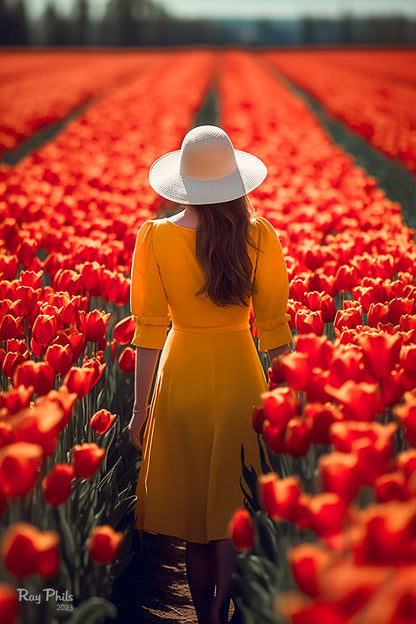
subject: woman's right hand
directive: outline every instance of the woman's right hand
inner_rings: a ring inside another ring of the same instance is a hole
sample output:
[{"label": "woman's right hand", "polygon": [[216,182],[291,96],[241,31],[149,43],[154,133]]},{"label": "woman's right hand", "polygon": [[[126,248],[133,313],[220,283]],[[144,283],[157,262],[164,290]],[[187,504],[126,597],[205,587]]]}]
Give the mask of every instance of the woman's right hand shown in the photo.
[{"label": "woman's right hand", "polygon": [[129,436],[129,440],[132,445],[140,451],[142,451],[143,446],[142,443],[141,431],[144,423],[146,419],[146,414],[147,410],[138,410],[140,411],[133,410],[132,416],[128,426]]}]

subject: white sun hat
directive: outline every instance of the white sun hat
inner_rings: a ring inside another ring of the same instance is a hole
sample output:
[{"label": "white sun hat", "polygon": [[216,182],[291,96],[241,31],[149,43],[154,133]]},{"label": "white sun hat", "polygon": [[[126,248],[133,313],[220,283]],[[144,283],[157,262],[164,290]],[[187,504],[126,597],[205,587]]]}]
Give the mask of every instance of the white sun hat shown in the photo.
[{"label": "white sun hat", "polygon": [[267,168],[259,158],[246,152],[234,149],[229,137],[220,127],[210,125],[196,126],[186,134],[180,150],[167,153],[155,161],[149,170],[149,181],[152,188],[163,198],[182,204],[196,205],[226,202],[243,196],[252,191],[262,183],[267,174]]}]

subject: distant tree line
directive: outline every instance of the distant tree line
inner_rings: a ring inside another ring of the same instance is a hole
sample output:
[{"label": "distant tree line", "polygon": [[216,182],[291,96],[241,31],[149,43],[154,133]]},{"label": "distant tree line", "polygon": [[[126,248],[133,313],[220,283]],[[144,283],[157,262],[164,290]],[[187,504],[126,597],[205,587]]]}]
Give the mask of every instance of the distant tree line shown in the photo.
[{"label": "distant tree line", "polygon": [[373,44],[412,45],[416,43],[416,21],[405,17],[387,16],[372,18],[357,18],[347,14],[336,20],[305,17],[298,20],[180,19],[169,14],[160,4],[152,0],[108,0],[104,13],[99,19],[92,14],[89,0],[75,0],[72,14],[64,17],[56,9],[53,0],[48,3],[43,14],[38,20],[30,19],[28,9],[30,0],[0,0],[0,46],[106,46],[123,47],[191,45],[200,44],[223,45],[228,44],[260,46],[278,45]]}]

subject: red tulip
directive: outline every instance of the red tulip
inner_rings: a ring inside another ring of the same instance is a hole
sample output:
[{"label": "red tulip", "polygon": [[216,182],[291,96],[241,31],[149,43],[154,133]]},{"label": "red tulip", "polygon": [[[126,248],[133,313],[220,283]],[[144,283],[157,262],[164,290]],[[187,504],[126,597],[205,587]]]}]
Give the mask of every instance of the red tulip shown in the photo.
[{"label": "red tulip", "polygon": [[102,376],[106,367],[106,363],[103,360],[103,351],[98,351],[96,356],[91,358],[87,356],[84,358],[83,367],[93,370],[92,387],[97,383]]},{"label": "red tulip", "polygon": [[40,445],[27,442],[16,442],[0,448],[0,484],[2,489],[6,496],[15,497],[24,496],[32,490],[38,475],[38,471],[43,459],[43,450]]},{"label": "red tulip", "polygon": [[400,317],[400,331],[405,332],[411,331],[412,330],[416,330],[416,315],[414,315],[404,314],[404,315]]},{"label": "red tulip", "polygon": [[398,361],[401,345],[401,341],[399,336],[391,336],[385,333],[367,333],[359,336],[358,341],[362,349],[363,355],[364,363],[369,369],[372,375],[376,379],[380,379],[387,377]]},{"label": "red tulip", "polygon": [[324,323],[322,318],[322,314],[320,311],[314,312],[300,310],[296,313],[295,322],[295,326],[297,330],[301,334],[305,334],[314,333],[319,336],[323,334],[324,327]]},{"label": "red tulip", "polygon": [[319,536],[325,539],[329,539],[341,533],[344,521],[344,517],[346,508],[344,500],[336,493],[331,492],[329,493],[322,493],[312,497],[309,503],[309,508],[311,515],[312,527]]},{"label": "red tulip", "polygon": [[416,471],[416,449],[412,448],[401,452],[397,454],[396,459],[397,468],[402,471],[406,479],[409,480]]},{"label": "red tulip", "polygon": [[70,393],[75,393],[80,398],[85,397],[94,385],[95,371],[92,367],[78,367],[72,366],[66,374],[63,381],[63,385],[67,388]]},{"label": "red tulip", "polygon": [[3,373],[7,379],[13,379],[17,368],[26,362],[26,358],[19,352],[8,351],[5,355],[2,365],[2,369]]},{"label": "red tulip", "polygon": [[263,433],[263,427],[265,419],[264,412],[263,408],[258,408],[255,406],[253,406],[252,419],[252,425],[254,430],[258,433]]},{"label": "red tulip", "polygon": [[130,280],[123,275],[117,272],[112,272],[105,269],[103,271],[103,288],[107,295],[110,301],[112,301],[121,306],[125,305],[129,302],[130,290]]},{"label": "red tulip", "polygon": [[312,496],[306,493],[301,493],[297,500],[294,503],[292,511],[292,521],[299,527],[303,529],[311,528],[312,525],[311,514],[309,507],[309,504]]},{"label": "red tulip", "polygon": [[16,426],[16,441],[30,442],[38,444],[42,447],[44,456],[50,456],[54,452],[62,418],[62,411],[55,402],[45,400],[36,404],[33,410],[29,408],[19,413],[19,420]]},{"label": "red tulip", "polygon": [[355,307],[351,307],[351,308],[343,310],[338,310],[335,317],[334,324],[334,328],[339,331],[346,329],[354,329],[358,326],[362,325],[362,321],[361,310]]},{"label": "red tulip", "polygon": [[16,318],[13,314],[5,314],[0,322],[0,336],[1,340],[5,340],[24,337],[24,328],[23,319],[20,315]]},{"label": "red tulip", "polygon": [[354,286],[358,283],[359,279],[359,272],[355,266],[341,265],[338,270],[335,277],[335,285],[338,291],[351,291]]},{"label": "red tulip", "polygon": [[136,349],[129,347],[125,347],[120,355],[118,359],[118,364],[121,370],[128,373],[134,372],[135,368],[136,356]]},{"label": "red tulip", "polygon": [[362,306],[364,311],[368,313],[370,306],[378,303],[375,292],[374,288],[371,286],[357,286],[353,288],[352,293],[354,300],[359,302]]},{"label": "red tulip", "polygon": [[27,360],[30,354],[27,345],[26,341],[23,339],[8,339],[6,345],[6,352],[12,351],[21,353]]},{"label": "red tulip", "polygon": [[295,457],[300,457],[306,455],[308,451],[310,443],[310,430],[308,422],[301,417],[294,417],[289,420],[287,427],[284,440],[285,450],[286,452]]},{"label": "red tulip", "polygon": [[90,533],[89,553],[91,558],[96,562],[102,564],[106,564],[112,562],[115,558],[124,536],[123,532],[116,532],[110,525],[101,525],[93,527]]},{"label": "red tulip", "polygon": [[333,356],[329,369],[328,382],[332,387],[339,388],[347,381],[352,381],[357,382],[360,380],[361,372],[363,368],[363,356],[361,351],[357,348],[350,345],[346,347],[344,345],[340,345],[334,349]]},{"label": "red tulip", "polygon": [[272,425],[285,429],[290,419],[298,413],[300,403],[297,394],[291,389],[287,387],[277,388],[269,392],[262,393],[261,397],[265,419],[269,421]]},{"label": "red tulip", "polygon": [[99,310],[93,310],[85,314],[78,311],[78,329],[84,332],[88,342],[99,342],[105,335],[107,327],[111,314],[109,313],[105,313]]},{"label": "red tulip", "polygon": [[40,405],[44,401],[54,402],[60,409],[62,416],[59,422],[58,427],[59,431],[63,430],[68,422],[72,414],[77,395],[76,393],[70,393],[68,389],[64,384],[58,389],[60,391],[52,390],[44,397],[38,398],[35,405]]},{"label": "red tulip", "polygon": [[228,532],[234,546],[239,550],[249,550],[254,544],[254,530],[250,514],[246,509],[238,509],[233,515],[230,523]]},{"label": "red tulip", "polygon": [[343,413],[347,419],[352,420],[371,422],[377,414],[383,411],[384,407],[381,403],[381,396],[378,384],[371,384],[363,382],[359,383],[352,381],[346,381],[340,388],[326,387],[327,392],[337,400],[342,406]]},{"label": "red tulip", "polygon": [[59,269],[55,274],[53,279],[52,286],[55,290],[68,292],[71,296],[77,294],[81,291],[82,283],[82,279],[80,274],[73,270],[69,269]]},{"label": "red tulip", "polygon": [[330,445],[329,428],[333,423],[343,421],[343,413],[330,402],[325,403],[325,404],[317,402],[318,403],[307,403],[304,408],[303,412],[305,420],[308,424],[310,439],[314,444],[319,444]]},{"label": "red tulip", "polygon": [[285,621],[295,624],[349,624],[348,619],[338,613],[337,606],[319,601],[306,600],[302,595],[292,594],[283,594],[277,598],[275,607],[277,612],[283,615]]},{"label": "red tulip", "polygon": [[[2,254],[0,261],[0,271],[1,279],[6,280],[12,280],[15,278],[18,266],[18,258],[14,255],[10,255]],[[6,237],[5,236],[4,229],[3,231],[2,238]]]},{"label": "red tulip", "polygon": [[25,270],[20,273],[19,279],[23,286],[29,286],[34,289],[40,289],[42,280],[43,272],[42,270],[38,271]]},{"label": "red tulip", "polygon": [[[9,421],[5,419],[0,419],[0,448],[4,447],[14,442],[15,442],[15,434],[13,429]],[[1,485],[0,488],[1,490]]]},{"label": "red tulip", "polygon": [[380,476],[385,473],[392,454],[392,445],[391,438],[397,428],[393,422],[389,424],[393,427],[385,426],[388,431],[387,435],[379,438],[374,442],[364,438],[353,443],[353,449],[357,456],[359,470],[361,471],[363,484],[373,485]]},{"label": "red tulip", "polygon": [[75,362],[79,359],[85,349],[87,342],[85,335],[73,327],[69,327],[71,328],[61,331],[59,335],[53,342],[53,344],[61,344],[63,347],[66,343],[70,345],[72,352],[72,361]]},{"label": "red tulip", "polygon": [[308,356],[306,353],[293,352],[280,358],[279,363],[280,373],[285,381],[288,383],[290,387],[297,391],[305,390],[309,382],[311,372],[311,368]]},{"label": "red tulip", "polygon": [[15,588],[7,583],[2,582],[0,585],[0,621],[4,624],[14,624],[18,615],[19,611],[19,602],[17,593]]},{"label": "red tulip", "polygon": [[91,477],[98,469],[105,456],[105,449],[99,447],[94,443],[85,443],[79,444],[73,446],[72,462],[75,477],[83,479]]},{"label": "red tulip", "polygon": [[31,267],[37,251],[38,245],[36,241],[25,238],[18,246],[16,251],[19,261],[24,267],[29,268]]},{"label": "red tulip", "polygon": [[395,369],[390,372],[389,375],[380,381],[381,396],[384,407],[392,407],[401,401],[402,396],[405,390],[405,388],[402,383],[402,378],[403,372],[399,369]]},{"label": "red tulip", "polygon": [[323,571],[330,569],[331,570],[335,562],[331,553],[317,544],[303,543],[292,548],[288,554],[294,578],[299,589],[307,595],[311,597],[318,597],[321,591],[319,582],[319,578]]},{"label": "red tulip", "polygon": [[309,385],[306,389],[306,393],[307,401],[313,403],[317,402],[322,403],[330,402],[332,398],[328,391],[330,387],[328,383],[329,371],[324,371],[318,368],[314,368],[312,372]]},{"label": "red tulip", "polygon": [[379,323],[387,323],[389,318],[389,309],[388,305],[380,302],[370,304],[367,315],[367,322],[370,327],[377,327]]},{"label": "red tulip", "polygon": [[[79,295],[70,298],[69,301],[65,301],[62,306],[61,311],[61,321],[63,325],[72,325],[75,320],[76,313],[81,309],[83,298]],[[75,328],[71,327],[74,332]]]},{"label": "red tulip", "polygon": [[72,363],[72,351],[70,345],[66,345],[62,346],[58,344],[53,344],[48,347],[45,355],[45,359],[52,367],[56,375],[65,375],[71,367]]},{"label": "red tulip", "polygon": [[286,451],[284,440],[285,441],[286,427],[280,427],[276,425],[271,424],[268,420],[263,420],[263,428],[262,432],[264,436],[266,443],[268,447],[273,453],[278,454],[282,453]]},{"label": "red tulip", "polygon": [[416,398],[412,398],[400,405],[396,405],[393,410],[394,415],[401,423],[403,427],[406,440],[414,447],[416,447]]},{"label": "red tulip", "polygon": [[416,560],[416,547],[414,536],[415,500],[404,502],[393,501],[370,507],[362,512],[361,530],[351,534],[351,544],[354,560],[359,566],[364,564],[396,566],[414,564]]},{"label": "red tulip", "polygon": [[57,547],[60,537],[55,531],[41,531],[32,525],[23,522],[19,522],[8,527],[1,538],[0,547],[1,555],[6,568],[12,574],[18,577],[22,577],[33,574],[37,572],[48,579],[57,573],[59,566],[59,555]]},{"label": "red tulip", "polygon": [[106,433],[110,429],[114,422],[117,416],[106,409],[101,409],[92,416],[90,420],[90,426],[93,431],[102,435]]},{"label": "red tulip", "polygon": [[296,351],[298,353],[307,354],[311,368],[317,367],[323,369],[327,368],[332,358],[332,344],[328,341],[328,337],[324,335],[319,337],[315,334],[301,334],[295,337]]},{"label": "red tulip", "polygon": [[74,469],[70,464],[59,463],[54,465],[48,475],[43,479],[42,484],[46,500],[53,506],[59,506],[68,499],[72,491],[72,480],[74,476]]},{"label": "red tulip", "polygon": [[120,344],[125,345],[130,343],[133,338],[136,328],[136,324],[131,316],[127,316],[116,324],[113,331],[113,336],[114,340]]},{"label": "red tulip", "polygon": [[334,320],[336,312],[335,304],[333,298],[329,295],[325,293],[313,291],[306,294],[305,298],[307,306],[313,311],[321,311],[322,317],[324,323],[331,322]]},{"label": "red tulip", "polygon": [[101,265],[96,261],[84,263],[81,268],[81,272],[82,282],[85,289],[90,292],[93,296],[97,296],[100,292],[100,288],[101,272],[103,268],[103,265]]},{"label": "red tulip", "polygon": [[294,507],[301,493],[300,483],[298,477],[287,477],[281,480],[276,473],[270,473],[258,476],[258,490],[260,499],[265,510],[268,516],[274,519],[281,519],[292,520]]},{"label": "red tulip", "polygon": [[13,382],[15,387],[22,385],[28,388],[33,386],[35,392],[39,395],[44,395],[54,388],[54,384],[55,374],[53,368],[46,362],[33,362],[32,360],[28,360],[19,365],[16,370],[13,377]]},{"label": "red tulip", "polygon": [[290,283],[290,298],[303,303],[307,290],[307,284],[305,284],[305,279],[298,277],[293,279]]},{"label": "red tulip", "polygon": [[52,314],[39,314],[34,323],[32,330],[32,349],[34,342],[43,347],[47,347],[57,335],[58,323],[57,316]]},{"label": "red tulip", "polygon": [[411,495],[407,487],[406,478],[402,471],[396,471],[394,472],[382,475],[375,480],[374,485],[377,498],[379,502],[384,503],[394,500],[401,501],[409,500]]},{"label": "red tulip", "polygon": [[15,414],[24,408],[28,406],[33,396],[34,391],[33,387],[27,388],[23,385],[16,388],[11,387],[5,392],[0,392],[0,408],[1,410],[4,406],[10,414]]},{"label": "red tulip", "polygon": [[343,453],[335,451],[331,453],[321,456],[318,461],[319,470],[324,490],[328,492],[333,492],[337,494],[344,500],[347,506],[353,500],[357,493],[361,484],[361,478],[358,465],[358,457],[353,453]]},{"label": "red tulip", "polygon": [[407,298],[394,298],[389,303],[389,322],[395,325],[399,325],[401,317],[404,315],[413,315],[415,308],[415,300]]},{"label": "red tulip", "polygon": [[400,355],[400,361],[403,368],[405,372],[408,376],[416,381],[416,344],[411,344],[413,345],[403,346]]}]

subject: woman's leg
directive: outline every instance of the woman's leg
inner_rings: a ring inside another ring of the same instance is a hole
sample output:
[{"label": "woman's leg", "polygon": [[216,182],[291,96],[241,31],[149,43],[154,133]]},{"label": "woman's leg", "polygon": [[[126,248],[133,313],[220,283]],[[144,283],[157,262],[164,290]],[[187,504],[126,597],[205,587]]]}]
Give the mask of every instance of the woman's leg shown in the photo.
[{"label": "woman's leg", "polygon": [[231,598],[232,578],[232,574],[236,568],[236,560],[234,547],[230,539],[221,539],[213,542],[214,560],[217,587],[216,594],[211,613],[211,624],[225,624],[228,620],[228,616]]},{"label": "woman's leg", "polygon": [[209,624],[211,611],[215,592],[215,576],[212,543],[203,544],[192,542],[186,542],[186,567],[189,586],[197,615],[199,624]]}]

